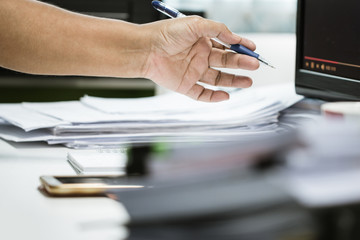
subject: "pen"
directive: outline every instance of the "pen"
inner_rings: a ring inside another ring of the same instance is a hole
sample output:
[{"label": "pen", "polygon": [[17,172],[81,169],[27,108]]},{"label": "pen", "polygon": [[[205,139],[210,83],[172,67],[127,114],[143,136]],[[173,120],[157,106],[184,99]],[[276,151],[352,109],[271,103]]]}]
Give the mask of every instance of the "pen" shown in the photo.
[{"label": "pen", "polygon": [[[230,49],[238,53],[246,55],[253,57],[257,59],[261,62],[269,66],[269,67],[276,68],[258,54],[254,52],[242,45],[238,44],[234,44],[232,45],[225,43],[217,38],[212,38],[212,41],[213,40],[229,49]],[[169,6],[159,1],[152,1],[152,5],[155,9],[171,18],[177,18],[184,17],[186,16],[176,9]]]}]

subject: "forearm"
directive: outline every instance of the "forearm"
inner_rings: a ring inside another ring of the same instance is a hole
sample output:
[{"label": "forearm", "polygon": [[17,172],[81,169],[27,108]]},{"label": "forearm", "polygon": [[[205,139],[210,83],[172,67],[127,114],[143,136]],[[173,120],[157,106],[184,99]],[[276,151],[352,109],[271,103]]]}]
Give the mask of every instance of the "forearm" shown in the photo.
[{"label": "forearm", "polygon": [[14,70],[35,74],[76,75],[123,77],[141,77],[143,73],[143,66],[147,58],[146,47],[146,42],[138,29],[140,26],[120,21],[85,16],[66,11],[40,2],[28,0],[0,0],[0,65]]},{"label": "forearm", "polygon": [[226,100],[230,96],[224,91],[214,91],[198,84],[200,82],[214,86],[237,87],[249,87],[253,83],[250,78],[220,72],[213,68],[243,68],[249,70],[255,70],[260,66],[257,59],[225,50],[210,39],[216,37],[229,44],[241,44],[255,51],[255,44],[248,40],[232,33],[224,24],[218,23],[198,17],[191,17],[160,21],[149,24],[139,25],[113,20],[91,17],[66,11],[56,7],[32,0],[0,0],[0,66],[15,70],[34,74],[61,75],[103,76],[114,77],[144,77],[149,78],[159,85],[186,95],[196,100],[213,102]]}]

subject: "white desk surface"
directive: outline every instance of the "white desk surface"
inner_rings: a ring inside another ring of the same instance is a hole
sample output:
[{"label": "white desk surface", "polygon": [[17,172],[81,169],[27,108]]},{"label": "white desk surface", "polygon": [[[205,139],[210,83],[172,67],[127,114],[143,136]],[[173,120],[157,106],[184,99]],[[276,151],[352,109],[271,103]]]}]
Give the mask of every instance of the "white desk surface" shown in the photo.
[{"label": "white desk surface", "polygon": [[39,185],[39,176],[44,175],[72,175],[75,173],[66,161],[67,149],[60,147],[49,147],[44,144],[10,145],[6,142],[0,140],[0,187],[1,191],[0,200],[0,239],[95,239],[120,239],[126,236],[125,229],[120,227],[122,223],[126,222],[128,218],[127,213],[121,205],[109,199],[100,197],[96,198],[52,198],[46,197],[37,189]]},{"label": "white desk surface", "polygon": [[[34,239],[38,240],[47,239],[105,239],[123,239],[128,232],[120,225],[130,219],[122,205],[109,199],[103,198],[50,198],[43,195],[38,190],[40,175],[59,175],[74,174],[73,170],[66,161],[68,149],[61,147],[50,147],[44,144],[12,144],[0,140],[0,239]],[[276,34],[268,35],[250,34],[244,35],[254,40],[258,47],[257,52],[277,67],[276,71],[263,65],[257,72],[237,71],[235,72],[253,77],[254,87],[277,83],[294,82],[295,56],[295,36],[291,34]]]}]

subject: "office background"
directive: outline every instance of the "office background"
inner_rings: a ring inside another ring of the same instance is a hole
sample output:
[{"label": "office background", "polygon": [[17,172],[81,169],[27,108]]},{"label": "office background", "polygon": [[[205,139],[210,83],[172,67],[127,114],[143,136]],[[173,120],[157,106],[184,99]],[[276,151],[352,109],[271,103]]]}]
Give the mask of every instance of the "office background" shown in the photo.
[{"label": "office background", "polygon": [[[18,73],[0,68],[0,102],[47,101],[76,100],[85,95],[105,97],[133,97],[150,96],[155,93],[155,86],[150,80],[144,79],[97,78],[73,76],[37,76]],[[217,21],[225,23],[233,32],[242,33],[295,33],[296,0],[163,0],[168,4],[177,8],[187,14],[198,14]],[[41,0],[74,11],[96,16],[114,18],[136,23],[145,23],[165,18],[151,7],[151,0]]]},{"label": "office background", "polygon": [[164,0],[166,3],[179,9],[197,12],[205,12],[207,18],[225,23],[233,32],[242,33],[264,32],[279,33],[295,33],[295,26],[296,14],[297,0]]}]

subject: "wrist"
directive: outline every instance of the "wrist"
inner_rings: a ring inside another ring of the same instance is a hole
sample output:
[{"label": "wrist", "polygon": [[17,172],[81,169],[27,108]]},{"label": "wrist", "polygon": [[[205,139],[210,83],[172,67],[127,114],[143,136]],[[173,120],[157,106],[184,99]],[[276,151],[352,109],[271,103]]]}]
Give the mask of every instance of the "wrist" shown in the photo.
[{"label": "wrist", "polygon": [[153,22],[149,24],[145,24],[139,25],[137,27],[137,39],[136,44],[138,49],[141,49],[141,55],[142,53],[141,62],[140,61],[139,64],[138,68],[139,72],[141,78],[146,78],[151,79],[151,76],[149,74],[150,71],[152,66],[152,62],[155,54],[154,54],[156,42],[156,35],[157,33],[153,26]]},{"label": "wrist", "polygon": [[102,48],[106,49],[106,54],[105,56],[106,62],[103,69],[108,69],[109,72],[104,74],[114,77],[127,77],[131,78],[140,77],[145,77],[144,70],[149,53],[146,40],[147,36],[142,30],[141,25],[133,24],[124,22],[116,21],[113,26],[110,25],[102,43]]}]

